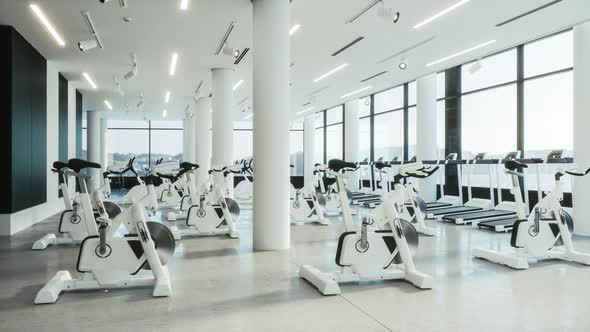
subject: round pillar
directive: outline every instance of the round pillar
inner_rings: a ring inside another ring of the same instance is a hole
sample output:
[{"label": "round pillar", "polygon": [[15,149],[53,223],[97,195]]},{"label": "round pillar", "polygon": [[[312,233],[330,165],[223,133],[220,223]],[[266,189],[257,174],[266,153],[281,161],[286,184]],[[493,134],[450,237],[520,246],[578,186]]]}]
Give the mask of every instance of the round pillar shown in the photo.
[{"label": "round pillar", "polygon": [[[431,74],[417,79],[416,134],[417,139],[416,146],[416,156],[418,161],[425,160],[436,160],[438,156],[437,149],[437,81],[436,74]],[[436,200],[436,182],[437,176],[433,175],[425,179],[420,179],[418,183],[420,195],[427,202]]]},{"label": "round pillar", "polygon": [[207,181],[208,177],[208,171],[211,167],[212,144],[211,125],[212,120],[211,111],[211,98],[205,97],[207,98],[201,98],[196,102],[195,113],[193,120],[195,122],[196,150],[196,164],[200,165],[196,173],[196,177],[199,183],[203,183]]},{"label": "round pillar", "polygon": [[[356,99],[346,103],[344,109],[344,117],[345,149],[344,153],[346,161],[355,162],[361,161],[359,159],[359,103],[362,102],[358,99]],[[354,192],[359,190],[359,172],[352,172],[347,183],[348,189]]]},{"label": "round pillar", "polygon": [[315,162],[314,163],[315,153],[315,118],[314,114],[310,114],[304,118],[304,183],[307,184],[313,182],[313,173]]},{"label": "round pillar", "polygon": [[[101,163],[101,113],[97,111],[87,111],[87,160],[91,162]],[[89,191],[92,191],[97,188],[100,180],[100,169],[89,168],[87,173],[90,177],[89,181],[87,181]]]},{"label": "round pillar", "polygon": [[283,250],[290,248],[290,225],[289,204],[290,182],[289,129],[290,95],[289,85],[290,81],[290,42],[289,38],[290,12],[290,0],[253,0],[253,65],[254,89],[253,108],[255,113],[254,120],[254,153],[255,167],[254,186],[253,237],[254,248],[258,250]]}]

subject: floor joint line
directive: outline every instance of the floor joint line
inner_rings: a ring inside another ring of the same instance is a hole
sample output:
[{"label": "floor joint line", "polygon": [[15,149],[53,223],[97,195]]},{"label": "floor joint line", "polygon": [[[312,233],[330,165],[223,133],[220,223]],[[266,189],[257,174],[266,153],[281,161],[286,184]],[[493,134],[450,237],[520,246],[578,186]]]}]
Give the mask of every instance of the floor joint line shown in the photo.
[{"label": "floor joint line", "polygon": [[370,318],[382,326],[386,329],[391,332],[395,332],[393,330],[376,318],[355,304],[347,298],[344,295],[340,294],[340,297],[353,306],[358,310],[363,313],[368,317]]}]

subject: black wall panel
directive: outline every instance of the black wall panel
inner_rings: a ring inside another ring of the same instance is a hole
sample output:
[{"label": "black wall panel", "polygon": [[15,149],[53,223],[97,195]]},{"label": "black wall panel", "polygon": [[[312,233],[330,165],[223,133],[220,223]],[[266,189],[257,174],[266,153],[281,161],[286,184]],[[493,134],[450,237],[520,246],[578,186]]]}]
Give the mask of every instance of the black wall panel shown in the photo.
[{"label": "black wall panel", "polygon": [[[11,136],[12,114],[11,115],[12,103],[12,82],[12,51],[10,46],[12,38],[12,31],[10,27],[0,26],[0,149],[4,160],[10,158],[12,153]],[[1,181],[0,198],[0,213],[7,213],[11,210],[12,202],[12,183],[9,179],[12,169],[12,164],[9,162],[0,162],[0,174],[3,174],[4,181]]]},{"label": "black wall panel", "polygon": [[[446,121],[445,126],[446,133],[445,154],[456,153],[461,160],[462,147],[461,118],[461,66],[456,66],[445,71],[445,85],[446,89],[445,104]],[[450,195],[458,195],[458,176],[456,167],[445,167],[446,175],[446,180],[445,192]]]},{"label": "black wall panel", "polygon": [[76,158],[83,158],[82,151],[82,121],[83,99],[83,95],[76,89]]},{"label": "black wall panel", "polygon": [[10,61],[0,61],[1,72],[10,71],[10,77],[2,76],[2,86],[10,86],[10,94],[8,98],[8,105],[1,115],[0,123],[9,124],[8,130],[3,130],[3,134],[8,133],[6,140],[2,140],[3,151],[7,151],[6,157],[9,158],[10,169],[5,173],[11,178],[1,183],[5,187],[0,190],[5,195],[10,196],[6,204],[3,198],[0,213],[13,213],[46,202],[47,164],[47,77],[46,60],[15,30],[10,27],[0,27],[2,31],[0,42],[0,49],[10,53]]},{"label": "black wall panel", "polygon": [[59,77],[59,110],[58,131],[59,135],[58,158],[61,161],[67,161],[68,157],[68,81],[64,76],[60,74]]}]

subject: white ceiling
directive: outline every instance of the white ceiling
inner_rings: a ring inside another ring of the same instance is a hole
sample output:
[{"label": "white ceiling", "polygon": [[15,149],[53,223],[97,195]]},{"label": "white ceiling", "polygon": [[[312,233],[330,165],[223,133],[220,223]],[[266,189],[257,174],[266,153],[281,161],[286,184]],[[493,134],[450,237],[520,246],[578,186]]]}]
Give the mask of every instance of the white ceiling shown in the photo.
[{"label": "white ceiling", "polygon": [[[210,91],[210,68],[233,66],[233,59],[224,55],[215,56],[214,52],[231,21],[237,21],[229,40],[230,46],[241,49],[252,46],[252,6],[250,0],[192,0],[188,12],[179,11],[179,0],[128,0],[128,9],[120,8],[117,0],[102,5],[98,0],[42,0],[36,1],[66,41],[66,47],[60,48],[40,24],[29,8],[30,1],[0,0],[0,24],[13,26],[84,93],[86,110],[104,110],[103,100],[108,99],[113,104],[117,118],[144,117],[135,107],[140,91],[145,95],[144,111],[152,118],[161,118],[162,109],[167,109],[170,119],[181,119],[186,106],[192,102],[192,96],[198,82],[204,80],[201,95],[208,95]],[[385,4],[401,12],[401,19],[396,25],[378,18],[375,7],[353,23],[343,23],[368,4],[371,0],[295,0],[292,4],[292,24],[301,24],[301,28],[292,38],[292,114],[301,111],[313,91],[327,87],[313,99],[315,110],[321,110],[416,78],[566,28],[590,18],[590,0],[567,0],[513,23],[497,28],[496,24],[551,1],[549,0],[473,0],[457,10],[418,30],[413,29],[414,25],[453,4],[459,0],[384,0]],[[234,93],[236,103],[252,95],[252,50],[235,69],[235,80],[244,79],[244,84]],[[82,10],[89,10],[105,48],[82,52],[77,49],[77,41],[91,38],[81,14]],[[432,41],[408,53],[409,68],[404,72],[397,68],[397,58],[380,65],[377,61],[434,36]],[[123,98],[116,92],[113,76],[120,77],[131,69],[129,52],[136,52],[140,74],[128,81],[119,79],[126,94]],[[426,67],[427,63],[493,39],[498,40],[495,44],[432,67]],[[315,78],[344,63],[350,64],[347,68],[318,83],[312,82]],[[366,38],[352,48],[335,57],[330,55],[360,35]],[[179,56],[176,76],[168,75],[172,52],[178,52]],[[93,91],[81,76],[82,71],[88,72],[100,87]],[[340,96],[370,84],[373,88],[344,100]],[[360,80],[385,70],[390,72],[366,83]],[[241,107],[236,107],[236,120],[241,120],[247,115]],[[163,103],[166,90],[172,91],[170,104]],[[132,23],[124,23],[122,17],[132,17]],[[129,105],[131,111],[125,112],[125,104]],[[246,104],[251,106],[251,97]]]}]

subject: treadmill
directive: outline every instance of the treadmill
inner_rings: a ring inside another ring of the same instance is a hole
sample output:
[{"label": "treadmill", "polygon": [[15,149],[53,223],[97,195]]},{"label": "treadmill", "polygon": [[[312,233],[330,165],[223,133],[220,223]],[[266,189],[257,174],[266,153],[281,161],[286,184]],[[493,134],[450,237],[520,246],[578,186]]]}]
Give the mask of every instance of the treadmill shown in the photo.
[{"label": "treadmill", "polygon": [[[463,192],[459,191],[459,196],[445,195],[445,181],[446,167],[450,164],[455,164],[459,172],[459,163],[457,163],[458,153],[450,153],[444,160],[428,161],[423,161],[424,164],[433,165],[437,165],[441,168],[439,175],[440,182],[439,191],[440,198],[436,201],[426,203],[427,211],[431,212],[430,211],[443,208],[447,208],[453,206],[459,206],[463,204],[462,197],[462,193]],[[461,187],[461,182],[459,176],[459,187]]]},{"label": "treadmill", "polygon": [[[527,164],[535,165],[536,176],[537,180],[537,196],[539,202],[542,197],[542,193],[540,179],[541,164],[573,164],[573,158],[563,158],[563,150],[552,150],[545,160],[539,158],[517,159],[517,161]],[[514,223],[519,219],[516,217],[512,217],[508,218],[500,219],[497,220],[485,221],[478,223],[478,227],[482,229],[492,230],[496,232],[508,232],[512,230]],[[526,170],[523,170],[524,177],[523,178],[524,202],[527,215],[530,213],[529,208],[529,195],[526,183]]]},{"label": "treadmill", "polygon": [[[504,219],[508,219],[516,217],[516,206],[514,202],[503,201],[502,198],[501,186],[499,182],[500,178],[499,173],[499,167],[500,163],[498,163],[496,169],[496,180],[499,205],[492,209],[485,209],[478,211],[446,215],[442,217],[442,221],[451,222],[457,224],[463,224],[476,223],[478,224],[485,221],[490,221]],[[514,151],[507,154],[503,160],[501,160],[501,164],[509,160],[520,158],[520,151]]]},{"label": "treadmill", "polygon": [[486,209],[492,209],[494,206],[493,199],[473,198],[472,191],[472,178],[474,171],[476,165],[488,165],[489,168],[488,173],[490,192],[490,197],[493,198],[492,171],[492,167],[500,161],[496,159],[485,159],[485,153],[478,153],[476,156],[466,162],[467,172],[467,184],[468,200],[464,205],[454,206],[428,211],[427,216],[430,219],[441,219],[443,216],[455,214],[467,213],[479,211]]}]

